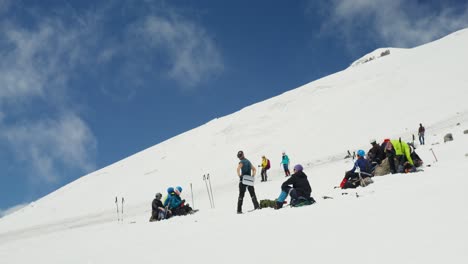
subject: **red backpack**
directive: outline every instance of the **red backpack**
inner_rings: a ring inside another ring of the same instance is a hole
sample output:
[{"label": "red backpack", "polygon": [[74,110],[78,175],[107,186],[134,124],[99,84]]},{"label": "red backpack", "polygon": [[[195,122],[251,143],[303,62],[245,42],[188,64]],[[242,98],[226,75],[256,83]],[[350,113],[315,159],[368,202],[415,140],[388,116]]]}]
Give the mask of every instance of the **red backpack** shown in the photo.
[{"label": "red backpack", "polygon": [[265,169],[269,169],[270,167],[270,162],[268,158],[267,160],[267,164],[265,168]]}]

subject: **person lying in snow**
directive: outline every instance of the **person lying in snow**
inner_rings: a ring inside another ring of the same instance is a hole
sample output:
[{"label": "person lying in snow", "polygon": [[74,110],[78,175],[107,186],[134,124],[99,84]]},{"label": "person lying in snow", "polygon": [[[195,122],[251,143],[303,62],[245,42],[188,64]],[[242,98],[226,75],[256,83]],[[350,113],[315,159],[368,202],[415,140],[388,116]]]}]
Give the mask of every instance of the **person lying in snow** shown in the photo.
[{"label": "person lying in snow", "polygon": [[281,187],[281,193],[276,201],[276,205],[275,209],[281,209],[288,195],[292,198],[290,202],[291,206],[298,206],[315,203],[315,200],[310,196],[312,190],[306,175],[303,171],[302,165],[298,164],[294,166],[293,173],[289,179],[284,182]]},{"label": "person lying in snow", "polygon": [[[353,168],[349,171],[347,171],[339,187],[343,189],[352,188],[356,188],[360,185],[363,187],[373,182],[371,179],[372,175],[370,172],[370,166],[369,162],[365,158],[365,152],[362,150],[357,150],[357,159],[354,164]],[[361,180],[362,177],[362,182]]]}]

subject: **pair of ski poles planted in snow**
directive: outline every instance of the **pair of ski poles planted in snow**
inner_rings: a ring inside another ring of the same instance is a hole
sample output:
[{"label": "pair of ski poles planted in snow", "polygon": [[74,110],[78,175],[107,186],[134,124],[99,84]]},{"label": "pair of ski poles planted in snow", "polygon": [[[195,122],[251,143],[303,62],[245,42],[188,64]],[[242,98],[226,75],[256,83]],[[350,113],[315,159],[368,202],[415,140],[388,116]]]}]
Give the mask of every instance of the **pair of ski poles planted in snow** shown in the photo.
[{"label": "pair of ski poles planted in snow", "polygon": [[211,181],[209,173],[205,175],[203,175],[203,179],[205,182],[205,183],[207,190],[211,208],[215,208],[214,199],[211,183]]},{"label": "pair of ski poles planted in snow", "polygon": [[119,201],[117,195],[115,198],[115,202],[117,210],[117,218],[118,222],[123,222],[124,205],[124,197],[121,198],[121,209],[119,212]]}]

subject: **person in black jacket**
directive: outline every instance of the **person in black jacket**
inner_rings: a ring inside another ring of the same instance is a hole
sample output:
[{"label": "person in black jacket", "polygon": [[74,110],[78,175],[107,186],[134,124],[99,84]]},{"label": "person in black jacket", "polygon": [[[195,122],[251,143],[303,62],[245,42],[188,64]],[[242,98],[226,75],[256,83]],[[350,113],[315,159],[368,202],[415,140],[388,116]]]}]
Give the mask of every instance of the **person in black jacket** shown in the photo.
[{"label": "person in black jacket", "polygon": [[281,187],[282,192],[281,193],[277,200],[277,209],[281,208],[284,202],[288,195],[292,198],[290,204],[294,205],[297,200],[301,197],[305,199],[310,199],[311,192],[312,190],[306,175],[303,171],[302,165],[298,164],[294,166],[294,172],[289,179],[284,182]]},{"label": "person in black jacket", "polygon": [[162,195],[161,193],[157,193],[155,196],[155,198],[152,203],[152,215],[150,219],[150,222],[157,221],[165,219],[166,213],[163,203],[161,201]]},{"label": "person in black jacket", "polygon": [[372,146],[371,150],[370,148],[367,156],[370,163],[375,167],[375,165],[380,164],[381,164],[382,160],[385,159],[385,154],[383,150],[379,144],[377,143],[375,139],[370,140],[370,142]]}]

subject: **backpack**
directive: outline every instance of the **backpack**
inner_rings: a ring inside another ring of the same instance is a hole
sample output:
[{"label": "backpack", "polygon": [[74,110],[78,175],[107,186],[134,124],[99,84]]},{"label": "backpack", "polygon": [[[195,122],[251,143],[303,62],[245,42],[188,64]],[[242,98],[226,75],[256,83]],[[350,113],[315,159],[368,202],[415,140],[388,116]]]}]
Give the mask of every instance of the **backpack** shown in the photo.
[{"label": "backpack", "polygon": [[299,199],[291,201],[291,206],[294,207],[299,207],[314,204],[316,202],[313,197],[306,198],[301,196],[297,198]]},{"label": "backpack", "polygon": [[265,168],[265,169],[269,170],[267,169],[270,169],[270,161],[271,160],[267,159],[267,164]]}]

